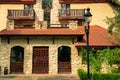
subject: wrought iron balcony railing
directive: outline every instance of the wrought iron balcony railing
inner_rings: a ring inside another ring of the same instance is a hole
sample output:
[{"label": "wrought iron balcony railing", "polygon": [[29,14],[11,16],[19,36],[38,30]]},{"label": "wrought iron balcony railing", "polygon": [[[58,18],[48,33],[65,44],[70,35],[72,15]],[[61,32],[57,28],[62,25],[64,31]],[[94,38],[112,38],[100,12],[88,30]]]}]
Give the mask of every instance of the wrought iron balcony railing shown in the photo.
[{"label": "wrought iron balcony railing", "polygon": [[27,20],[31,19],[35,19],[35,14],[34,10],[8,10],[8,19],[18,20],[23,19],[29,19]]},{"label": "wrought iron balcony railing", "polygon": [[84,17],[85,9],[71,9],[65,10],[59,9],[59,19],[83,19]]}]

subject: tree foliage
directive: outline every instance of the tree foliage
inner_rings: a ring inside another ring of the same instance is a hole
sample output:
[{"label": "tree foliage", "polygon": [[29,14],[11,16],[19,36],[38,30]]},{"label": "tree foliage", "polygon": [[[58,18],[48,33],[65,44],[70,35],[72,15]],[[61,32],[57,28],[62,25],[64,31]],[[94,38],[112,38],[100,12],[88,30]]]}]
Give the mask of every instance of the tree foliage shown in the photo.
[{"label": "tree foliage", "polygon": [[[108,28],[108,32],[112,35],[110,37],[111,41],[116,42],[114,43],[120,44],[120,8],[116,8],[116,11],[114,12],[115,16],[112,18],[107,17],[105,21],[107,21],[105,22],[109,25]],[[114,1],[116,0],[112,0]]]},{"label": "tree foliage", "polygon": [[118,1],[116,0],[110,0],[113,2]]},{"label": "tree foliage", "polygon": [[[120,74],[120,49],[118,48],[116,48],[112,49],[108,48],[101,50],[97,50],[93,48],[94,49],[92,49],[88,52],[90,52],[90,65],[91,69],[90,67],[92,73],[93,72],[97,73],[98,72],[99,73],[100,72],[102,68],[102,64],[105,63],[109,66],[110,66],[110,70],[108,71],[119,72]],[[86,54],[87,54],[85,49],[81,51],[85,51],[81,53],[83,53],[82,57],[84,57],[82,59],[84,60],[81,60],[85,62],[83,63],[88,63],[84,61],[88,60],[86,58]],[[117,67],[112,66],[114,65],[117,65]]]}]

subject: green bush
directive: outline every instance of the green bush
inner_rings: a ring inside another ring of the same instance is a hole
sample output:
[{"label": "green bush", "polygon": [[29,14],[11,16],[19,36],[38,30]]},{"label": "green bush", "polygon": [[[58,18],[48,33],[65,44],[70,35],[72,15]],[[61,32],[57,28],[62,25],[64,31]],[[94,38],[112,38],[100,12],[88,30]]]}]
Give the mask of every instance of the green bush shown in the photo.
[{"label": "green bush", "polygon": [[93,80],[120,80],[120,74],[114,73],[105,73],[107,74],[103,73],[94,73],[93,76]]},{"label": "green bush", "polygon": [[[86,72],[82,69],[78,69],[78,74],[80,78],[80,80],[87,80],[87,72]],[[89,75],[92,76],[92,74]]]},{"label": "green bush", "polygon": [[[91,75],[91,80],[120,80],[120,73],[94,73],[89,75]],[[80,80],[87,80],[87,72],[83,71],[85,70],[79,69],[78,70],[78,74],[80,78]]]}]

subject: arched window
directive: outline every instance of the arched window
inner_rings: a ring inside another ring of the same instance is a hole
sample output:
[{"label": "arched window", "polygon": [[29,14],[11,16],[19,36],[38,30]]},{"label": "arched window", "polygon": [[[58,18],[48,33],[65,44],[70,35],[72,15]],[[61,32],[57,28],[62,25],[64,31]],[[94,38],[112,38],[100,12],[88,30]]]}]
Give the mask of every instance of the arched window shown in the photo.
[{"label": "arched window", "polygon": [[11,48],[11,52],[10,61],[10,72],[13,73],[23,73],[23,69],[24,55],[24,48],[23,48],[19,46],[14,46],[16,47]]},{"label": "arched window", "polygon": [[62,46],[58,48],[58,73],[70,73],[71,71],[71,48],[67,46]]}]

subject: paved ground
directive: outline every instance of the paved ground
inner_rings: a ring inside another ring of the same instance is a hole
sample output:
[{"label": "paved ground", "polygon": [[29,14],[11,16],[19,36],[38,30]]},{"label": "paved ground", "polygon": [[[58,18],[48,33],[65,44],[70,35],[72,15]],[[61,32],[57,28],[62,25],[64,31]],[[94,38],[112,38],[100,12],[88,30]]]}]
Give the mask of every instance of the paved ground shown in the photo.
[{"label": "paved ground", "polygon": [[0,76],[0,80],[80,80],[78,76],[78,75],[65,74],[53,75],[44,74],[42,75],[33,75],[35,74],[29,75],[15,75],[11,74],[11,75]]}]

